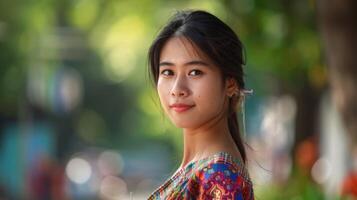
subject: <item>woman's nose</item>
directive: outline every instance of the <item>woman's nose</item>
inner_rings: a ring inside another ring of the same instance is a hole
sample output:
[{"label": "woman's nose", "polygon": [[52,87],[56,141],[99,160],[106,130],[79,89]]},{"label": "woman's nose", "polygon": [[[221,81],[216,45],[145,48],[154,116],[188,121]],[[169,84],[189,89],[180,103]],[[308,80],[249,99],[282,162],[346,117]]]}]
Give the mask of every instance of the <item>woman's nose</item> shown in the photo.
[{"label": "woman's nose", "polygon": [[171,92],[171,95],[175,97],[184,97],[188,95],[189,93],[186,82],[184,78],[177,78],[177,79],[174,84]]}]

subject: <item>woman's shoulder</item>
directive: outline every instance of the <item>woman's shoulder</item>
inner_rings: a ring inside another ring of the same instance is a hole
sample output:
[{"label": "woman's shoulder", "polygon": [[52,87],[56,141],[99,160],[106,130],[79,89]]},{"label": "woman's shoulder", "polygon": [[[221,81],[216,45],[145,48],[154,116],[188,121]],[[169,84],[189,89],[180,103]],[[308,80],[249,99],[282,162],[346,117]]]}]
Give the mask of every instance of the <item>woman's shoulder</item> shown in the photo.
[{"label": "woman's shoulder", "polygon": [[215,154],[204,159],[200,160],[196,163],[195,169],[195,173],[197,174],[206,175],[205,177],[210,176],[215,173],[222,172],[226,174],[227,175],[238,175],[247,180],[248,181],[250,181],[249,175],[245,165],[243,161],[240,157],[236,157],[231,154],[227,152],[219,152]]},{"label": "woman's shoulder", "polygon": [[220,152],[216,154],[200,161],[196,164],[194,172],[195,188],[202,198],[205,197],[215,198],[220,197],[225,197],[229,199],[254,199],[253,194],[253,187],[247,170],[245,166],[243,161],[239,158],[235,157],[230,154],[226,152]]}]

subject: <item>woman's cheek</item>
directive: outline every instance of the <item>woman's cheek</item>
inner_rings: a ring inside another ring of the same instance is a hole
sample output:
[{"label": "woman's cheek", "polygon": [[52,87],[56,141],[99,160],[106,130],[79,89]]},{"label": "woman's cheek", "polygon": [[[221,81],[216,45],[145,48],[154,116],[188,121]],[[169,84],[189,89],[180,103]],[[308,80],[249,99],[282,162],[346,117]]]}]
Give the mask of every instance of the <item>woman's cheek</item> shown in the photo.
[{"label": "woman's cheek", "polygon": [[212,87],[202,87],[201,94],[200,92],[199,98],[203,105],[204,105],[205,109],[209,110],[211,112],[217,112],[221,108],[223,103],[222,98],[223,93],[220,90],[220,88],[213,86],[215,85],[209,85]]},{"label": "woman's cheek", "polygon": [[158,92],[161,105],[164,109],[166,112],[167,110],[167,108],[169,103],[169,99],[168,95],[169,93],[168,89],[169,91],[168,84],[166,83],[163,82],[165,81],[160,81],[160,79],[159,79],[157,87],[157,90]]}]

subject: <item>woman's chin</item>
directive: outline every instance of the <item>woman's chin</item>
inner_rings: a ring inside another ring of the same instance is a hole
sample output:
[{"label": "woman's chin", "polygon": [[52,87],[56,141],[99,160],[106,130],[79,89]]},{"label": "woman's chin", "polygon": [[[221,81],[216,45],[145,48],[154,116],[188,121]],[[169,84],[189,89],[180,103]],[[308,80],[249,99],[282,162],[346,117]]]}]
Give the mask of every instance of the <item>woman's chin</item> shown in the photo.
[{"label": "woman's chin", "polygon": [[173,121],[173,124],[178,128],[183,128],[181,129],[187,128],[185,129],[190,128],[188,129],[193,128],[197,126],[193,123],[191,122],[193,121],[188,121],[184,120],[186,121]]}]

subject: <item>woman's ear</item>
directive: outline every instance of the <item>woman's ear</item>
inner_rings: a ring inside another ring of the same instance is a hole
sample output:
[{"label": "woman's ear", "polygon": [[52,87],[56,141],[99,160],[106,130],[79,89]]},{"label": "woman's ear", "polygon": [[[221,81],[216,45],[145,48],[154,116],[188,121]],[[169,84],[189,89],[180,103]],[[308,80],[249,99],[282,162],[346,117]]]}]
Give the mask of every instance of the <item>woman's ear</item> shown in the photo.
[{"label": "woman's ear", "polygon": [[226,94],[230,97],[232,97],[234,95],[238,95],[239,89],[237,82],[234,78],[227,78],[225,82],[226,90]]}]

